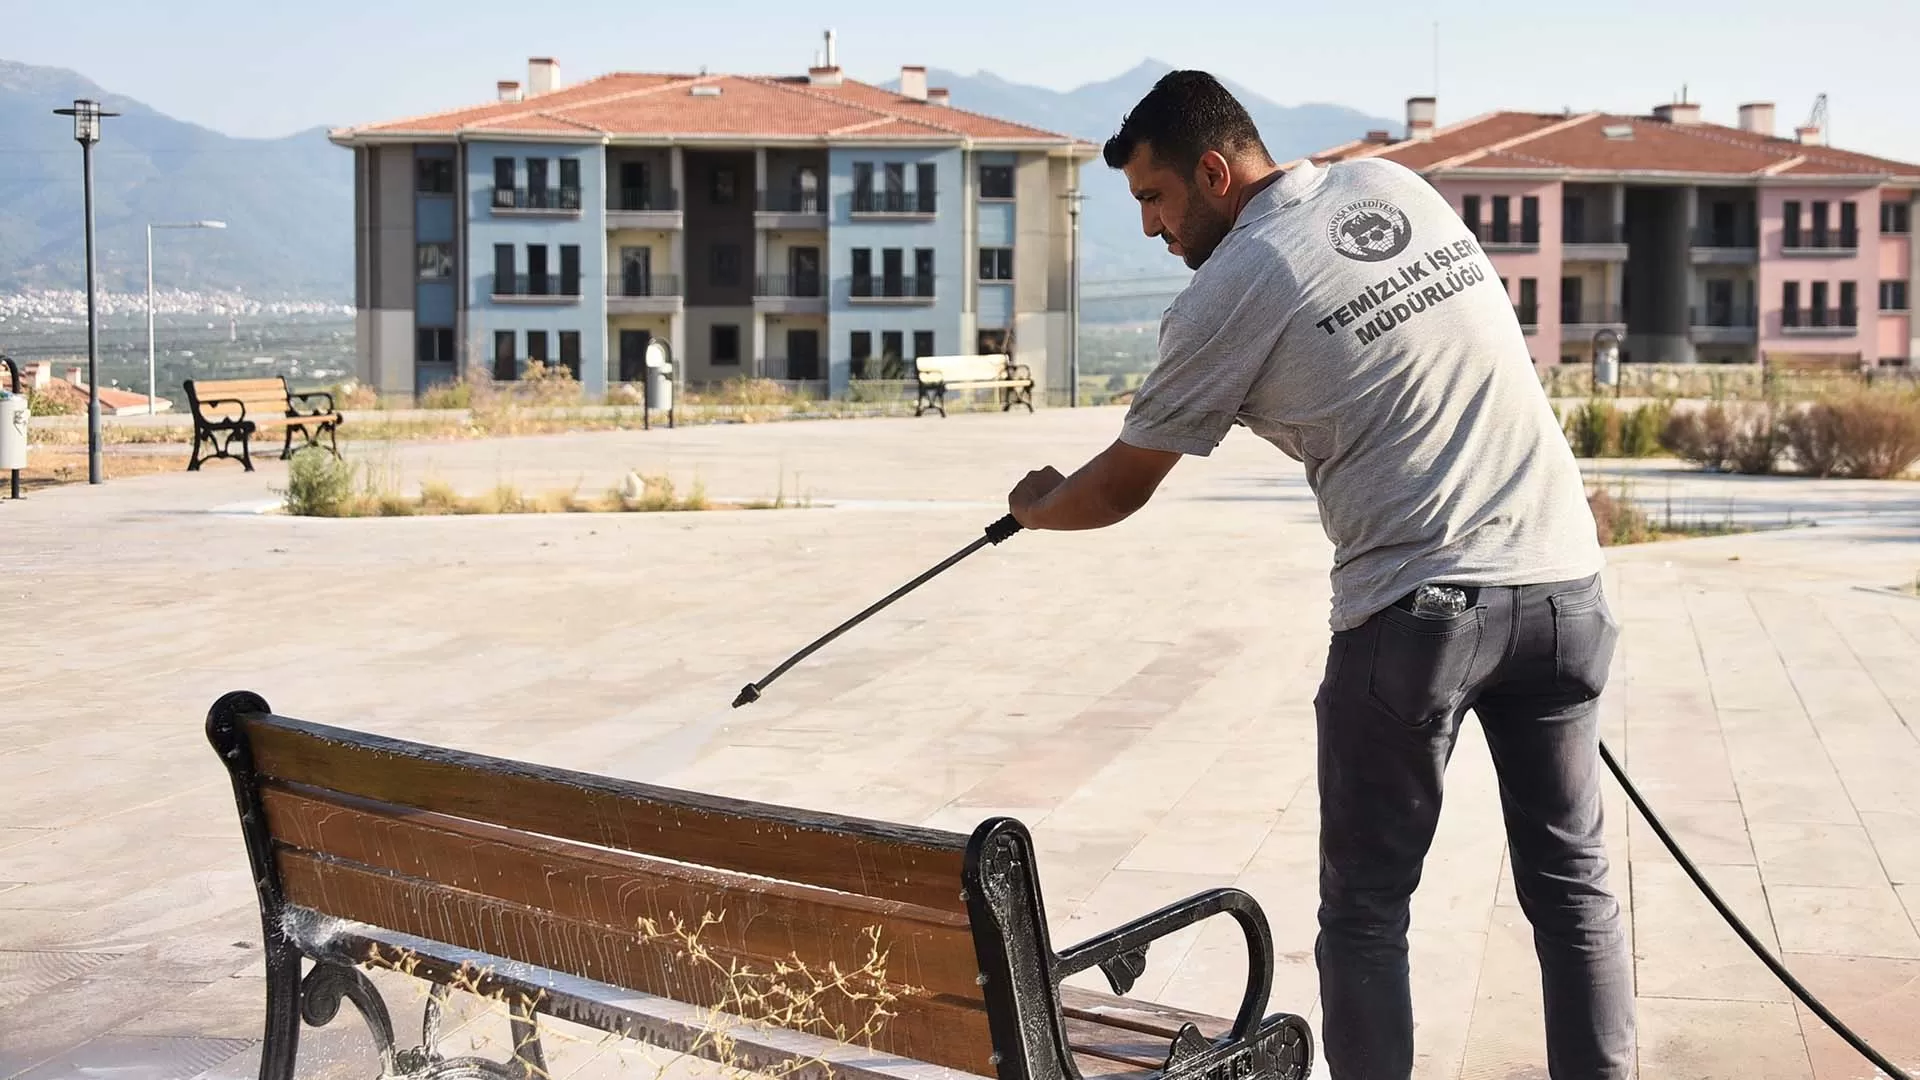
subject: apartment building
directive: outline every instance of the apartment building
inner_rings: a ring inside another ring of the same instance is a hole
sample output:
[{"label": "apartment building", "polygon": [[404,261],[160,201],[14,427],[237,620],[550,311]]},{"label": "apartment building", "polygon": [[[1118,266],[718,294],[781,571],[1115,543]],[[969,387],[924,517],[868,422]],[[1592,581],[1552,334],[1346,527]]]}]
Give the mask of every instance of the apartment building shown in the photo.
[{"label": "apartment building", "polygon": [[1664,363],[1781,361],[1901,367],[1920,357],[1920,327],[1911,316],[1912,283],[1920,280],[1920,248],[1910,238],[1920,196],[1920,166],[1827,147],[1820,125],[1802,125],[1790,139],[1776,136],[1773,104],[1742,104],[1735,127],[1705,122],[1698,103],[1663,104],[1647,116],[1497,112],[1438,128],[1433,97],[1410,98],[1404,138],[1380,131],[1312,156],[1317,163],[1381,156],[1417,170],[1451,201],[1490,257],[1508,288],[1538,364],[1589,361],[1602,330],[1620,333],[1623,360]]},{"label": "apartment building", "polygon": [[851,79],[834,63],[830,33],[824,60],[802,76],[612,74],[565,86],[552,59],[531,59],[527,82],[499,82],[493,101],[450,112],[333,131],[331,141],[354,151],[356,184],[356,297],[360,377],[386,394],[412,395],[478,366],[499,379],[515,379],[533,359],[568,367],[591,394],[642,380],[648,343],[664,339],[688,385],[759,376],[838,395],[859,378],[905,378],[919,356],[1010,352],[1058,397],[1068,391],[1071,196],[1096,148],[1068,137],[966,111],[916,67],[903,67],[898,93]]}]

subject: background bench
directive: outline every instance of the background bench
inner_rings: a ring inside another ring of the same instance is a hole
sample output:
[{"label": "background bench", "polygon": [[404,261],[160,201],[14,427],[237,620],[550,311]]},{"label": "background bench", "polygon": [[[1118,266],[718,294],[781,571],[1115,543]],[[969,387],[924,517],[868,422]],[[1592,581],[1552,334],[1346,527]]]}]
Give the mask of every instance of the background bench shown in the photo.
[{"label": "background bench", "polygon": [[[261,1080],[292,1077],[301,1022],[327,1024],[343,998],[354,1003],[376,1035],[385,1062],[425,1072],[434,1048],[397,1049],[386,1005],[360,966],[391,967],[434,983],[433,1009],[453,983],[512,1003],[517,1062],[489,1075],[545,1075],[537,1022],[542,1014],[703,1057],[724,1045],[728,1064],[791,1076],[891,1080],[1154,1080],[1305,1080],[1311,1059],[1310,1031],[1296,1015],[1264,1015],[1274,964],[1268,926],[1256,903],[1240,890],[1214,889],[1059,954],[1050,945],[1031,838],[1017,820],[990,818],[970,836],[672,790],[280,718],[255,694],[226,694],[209,711],[207,734],[230,772],[265,929],[267,988]],[[1233,1021],[1061,986],[1064,978],[1099,966],[1119,994],[1131,989],[1151,941],[1219,913],[1236,918],[1249,942],[1248,983]],[[763,987],[723,971],[773,973],[783,961],[816,972],[870,973],[877,954],[885,977],[869,988],[891,1015],[875,1028],[875,997],[822,995],[807,1015],[765,1015]],[[690,923],[707,961],[691,963],[685,941],[658,929]],[[744,1021],[714,1040],[716,1015]]]},{"label": "background bench", "polygon": [[915,361],[918,393],[914,415],[921,416],[930,409],[945,417],[945,399],[948,391],[998,389],[1003,411],[1009,411],[1015,405],[1024,405],[1031,414],[1033,381],[1028,366],[1015,364],[1011,356],[1003,354],[922,357]]},{"label": "background bench", "polygon": [[[338,458],[337,429],[342,420],[330,391],[295,392],[284,376],[270,378],[230,380],[185,380],[184,386],[194,421],[194,446],[187,470],[196,472],[204,459],[223,458],[241,460],[247,471],[254,471],[250,456],[250,438],[256,431],[278,427],[286,429],[281,460],[291,456],[291,441],[296,431],[306,439],[304,446],[318,446],[321,435],[328,437],[330,450]],[[237,459],[230,451],[236,438],[241,446]],[[202,458],[203,444],[215,452]],[[324,401],[317,407],[306,403]]]}]

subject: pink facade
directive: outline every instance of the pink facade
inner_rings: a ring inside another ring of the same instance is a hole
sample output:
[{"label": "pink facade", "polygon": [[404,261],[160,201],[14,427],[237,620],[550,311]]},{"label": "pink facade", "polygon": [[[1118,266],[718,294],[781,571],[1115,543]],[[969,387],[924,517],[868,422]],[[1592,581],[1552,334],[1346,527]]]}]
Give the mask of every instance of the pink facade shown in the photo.
[{"label": "pink facade", "polygon": [[[1536,281],[1536,324],[1527,334],[1530,355],[1537,365],[1558,363],[1561,354],[1560,289],[1563,262],[1562,239],[1562,185],[1560,181],[1455,180],[1439,179],[1434,186],[1458,212],[1462,212],[1466,196],[1479,196],[1482,244],[1500,277],[1505,279],[1510,299],[1518,306],[1523,278]],[[1539,199],[1539,243],[1517,251],[1520,236],[1523,199],[1530,196]],[[1493,198],[1502,195],[1509,199],[1510,245],[1492,243]]]},{"label": "pink facade", "polygon": [[[1764,185],[1758,189],[1759,259],[1756,282],[1761,353],[1857,353],[1865,364],[1876,363],[1884,350],[1885,336],[1878,315],[1878,292],[1883,263],[1879,228],[1880,196],[1878,187],[1809,186],[1795,187]],[[1841,308],[1842,283],[1854,284],[1857,325],[1853,332],[1792,330],[1784,326],[1783,299],[1787,282],[1798,283],[1799,307],[1811,309],[1815,283],[1825,283],[1826,307]],[[1788,202],[1798,203],[1802,241],[1813,236],[1811,206],[1817,202],[1828,204],[1827,227],[1835,237],[1839,235],[1842,203],[1854,204],[1857,224],[1857,248],[1790,249],[1786,246],[1785,207]],[[1904,342],[1891,356],[1905,356]]]},{"label": "pink facade", "polygon": [[1912,249],[1912,239],[1910,235],[1894,234],[1882,234],[1877,237],[1880,255],[1880,266],[1879,275],[1882,280],[1906,280],[1910,272]]},{"label": "pink facade", "polygon": [[1903,314],[1880,314],[1878,318],[1878,355],[1883,358],[1906,358],[1910,347],[1910,316]]}]

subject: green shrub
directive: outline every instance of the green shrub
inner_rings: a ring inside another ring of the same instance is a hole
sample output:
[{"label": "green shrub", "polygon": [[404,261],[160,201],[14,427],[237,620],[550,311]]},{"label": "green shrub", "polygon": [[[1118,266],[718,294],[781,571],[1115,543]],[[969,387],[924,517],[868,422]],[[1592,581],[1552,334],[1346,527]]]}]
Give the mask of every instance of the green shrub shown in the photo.
[{"label": "green shrub", "polygon": [[1595,522],[1599,542],[1604,546],[1642,543],[1654,539],[1656,535],[1648,515],[1628,498],[1624,490],[1617,495],[1603,487],[1596,487],[1588,491],[1588,504]]},{"label": "green shrub", "polygon": [[1656,455],[1661,451],[1660,436],[1671,416],[1671,404],[1666,402],[1640,406],[1628,413],[1620,429],[1620,454],[1632,458],[1643,458]]},{"label": "green shrub", "polygon": [[74,415],[83,410],[69,401],[44,392],[28,389],[26,393],[30,416],[55,416]]},{"label": "green shrub", "polygon": [[284,494],[286,511],[297,516],[338,517],[351,513],[355,504],[354,468],[325,450],[309,447],[297,451],[290,461],[288,486]]},{"label": "green shrub", "polygon": [[1577,456],[1584,458],[1616,456],[1620,444],[1621,414],[1611,401],[1595,397],[1574,411],[1567,427],[1569,439]]}]

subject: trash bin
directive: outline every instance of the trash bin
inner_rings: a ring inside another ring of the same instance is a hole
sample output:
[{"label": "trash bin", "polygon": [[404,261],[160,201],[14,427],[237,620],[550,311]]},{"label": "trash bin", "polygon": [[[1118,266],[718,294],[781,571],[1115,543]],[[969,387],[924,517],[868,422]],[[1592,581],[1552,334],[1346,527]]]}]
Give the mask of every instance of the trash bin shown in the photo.
[{"label": "trash bin", "polygon": [[22,470],[27,467],[29,404],[27,397],[0,390],[0,471]]},{"label": "trash bin", "polygon": [[648,343],[645,355],[646,399],[650,409],[669,410],[673,407],[673,368],[670,350],[664,341],[655,338]]}]

